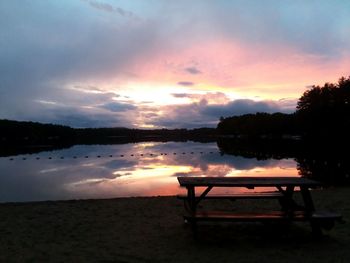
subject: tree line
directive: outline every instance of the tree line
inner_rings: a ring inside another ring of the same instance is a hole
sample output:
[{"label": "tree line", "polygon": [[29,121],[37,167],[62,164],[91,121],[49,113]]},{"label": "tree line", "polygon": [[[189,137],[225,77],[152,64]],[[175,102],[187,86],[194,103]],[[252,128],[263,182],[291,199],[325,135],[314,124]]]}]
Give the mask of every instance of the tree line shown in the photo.
[{"label": "tree line", "polygon": [[155,129],[151,130],[139,129],[132,129],[120,127],[110,128],[72,128],[67,126],[52,124],[46,124],[34,122],[7,120],[0,120],[0,145],[20,145],[56,145],[60,146],[64,145],[83,144],[96,144],[123,143],[145,141],[166,141],[170,140],[177,141],[195,140],[200,141],[215,141],[216,129],[212,128],[182,129]]},{"label": "tree line", "polygon": [[313,86],[300,97],[297,103],[296,111],[290,114],[280,113],[265,113],[247,114],[239,116],[234,116],[220,119],[217,127],[218,133],[226,135],[243,136],[256,136],[261,137],[265,136],[274,137],[279,137],[287,135],[298,135],[304,138],[329,138],[333,137],[342,138],[347,138],[350,131],[350,78],[341,77],[337,83],[326,83],[322,86]]}]

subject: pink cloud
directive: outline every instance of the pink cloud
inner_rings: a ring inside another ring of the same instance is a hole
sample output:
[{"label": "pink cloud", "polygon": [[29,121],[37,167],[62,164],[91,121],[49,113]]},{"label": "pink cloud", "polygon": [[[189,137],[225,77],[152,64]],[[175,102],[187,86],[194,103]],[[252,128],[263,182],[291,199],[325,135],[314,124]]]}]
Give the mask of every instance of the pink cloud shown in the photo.
[{"label": "pink cloud", "polygon": [[[229,39],[217,39],[208,42],[194,43],[187,47],[179,50],[164,48],[150,54],[145,54],[132,67],[132,71],[137,72],[141,81],[155,82],[166,85],[175,85],[184,79],[189,83],[197,83],[190,89],[210,89],[231,92],[236,92],[244,96],[251,97],[257,96],[265,98],[278,99],[286,97],[300,97],[307,85],[336,81],[341,75],[347,75],[350,64],[350,54],[345,54],[338,60],[332,59],[319,55],[311,55],[290,46],[258,44],[245,44]],[[188,74],[187,68],[201,68],[201,74]]]}]

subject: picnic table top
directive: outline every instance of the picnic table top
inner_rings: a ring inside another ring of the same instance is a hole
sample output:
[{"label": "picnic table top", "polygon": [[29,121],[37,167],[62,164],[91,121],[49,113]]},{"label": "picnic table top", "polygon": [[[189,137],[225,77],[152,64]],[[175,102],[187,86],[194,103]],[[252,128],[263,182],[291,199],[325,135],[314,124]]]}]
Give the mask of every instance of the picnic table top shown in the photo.
[{"label": "picnic table top", "polygon": [[203,186],[222,187],[275,187],[294,186],[317,187],[321,186],[321,183],[316,181],[305,178],[299,177],[177,177],[180,185],[186,187],[191,186],[196,187],[194,186]]}]

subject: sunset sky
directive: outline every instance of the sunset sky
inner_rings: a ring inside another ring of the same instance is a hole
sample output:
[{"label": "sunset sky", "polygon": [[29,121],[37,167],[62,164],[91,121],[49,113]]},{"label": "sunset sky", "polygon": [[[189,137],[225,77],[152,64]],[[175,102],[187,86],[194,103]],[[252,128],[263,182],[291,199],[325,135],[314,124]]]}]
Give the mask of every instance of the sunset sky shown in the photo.
[{"label": "sunset sky", "polygon": [[0,0],[0,119],[28,120],[69,125],[73,127],[109,127],[120,126],[132,128],[178,128],[215,127],[220,117],[258,112],[294,112],[297,99],[312,85],[322,85],[326,82],[335,82],[342,76],[350,76],[350,1],[276,0],[228,0],[92,0]]}]

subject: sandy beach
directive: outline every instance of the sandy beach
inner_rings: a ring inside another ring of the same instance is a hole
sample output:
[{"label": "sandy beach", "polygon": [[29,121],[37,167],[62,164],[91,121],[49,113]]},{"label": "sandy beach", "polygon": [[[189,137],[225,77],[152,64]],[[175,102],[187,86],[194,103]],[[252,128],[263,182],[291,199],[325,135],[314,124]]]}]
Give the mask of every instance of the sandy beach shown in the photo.
[{"label": "sandy beach", "polygon": [[[0,204],[0,262],[7,262],[297,262],[347,262],[350,258],[350,229],[347,223],[338,224],[321,239],[314,239],[309,225],[304,223],[294,224],[286,228],[278,225],[246,224],[204,225],[199,228],[199,240],[194,239],[190,228],[183,223],[183,203],[175,197],[150,197],[148,198],[123,198],[103,200],[83,200],[24,203],[10,203]],[[330,188],[312,193],[317,208],[334,210],[341,213],[346,221],[350,218],[349,188]],[[246,200],[235,203],[237,209],[255,209],[260,206],[273,206],[275,201],[266,201],[262,204]],[[227,206],[233,203],[215,203],[211,206],[223,205]]]}]

